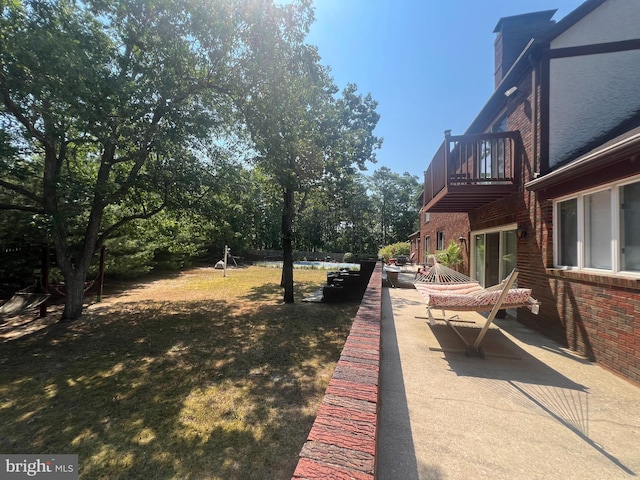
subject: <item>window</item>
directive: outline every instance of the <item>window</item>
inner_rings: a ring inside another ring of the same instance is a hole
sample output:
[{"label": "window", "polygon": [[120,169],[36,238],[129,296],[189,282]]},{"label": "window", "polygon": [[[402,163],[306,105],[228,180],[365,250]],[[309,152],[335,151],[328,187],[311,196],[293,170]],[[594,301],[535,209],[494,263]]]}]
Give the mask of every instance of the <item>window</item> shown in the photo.
[{"label": "window", "polygon": [[621,270],[630,271],[640,271],[640,182],[622,186],[620,194],[620,217]]},{"label": "window", "polygon": [[577,266],[577,199],[572,199],[559,204],[559,225],[560,235],[562,239],[559,244],[560,248],[559,264],[567,266]]},{"label": "window", "polygon": [[444,250],[445,248],[445,238],[444,231],[440,231],[438,232],[437,233],[437,250]]},{"label": "window", "polygon": [[503,115],[500,119],[493,124],[491,128],[491,132],[506,132],[507,130],[507,115]]},{"label": "window", "polygon": [[585,192],[572,197],[556,201],[554,210],[555,228],[555,266],[579,269],[591,269],[612,272],[640,272],[640,184],[637,180],[633,183],[624,184],[618,183],[609,185],[603,189]]},{"label": "window", "polygon": [[591,268],[612,269],[611,256],[611,221],[610,217],[611,209],[611,193],[609,189],[604,191],[585,196],[584,200],[585,214],[585,266]]},{"label": "window", "polygon": [[[506,147],[504,138],[494,138],[480,141],[479,147],[480,151],[477,168],[480,178],[500,179],[505,178],[505,157]],[[503,115],[492,126],[490,130],[491,133],[507,132],[507,116]]]},{"label": "window", "polygon": [[428,254],[430,253],[430,236],[425,236],[424,243],[425,262],[426,262]]},{"label": "window", "polygon": [[424,223],[428,223],[430,220],[430,212],[425,212],[424,215]]}]

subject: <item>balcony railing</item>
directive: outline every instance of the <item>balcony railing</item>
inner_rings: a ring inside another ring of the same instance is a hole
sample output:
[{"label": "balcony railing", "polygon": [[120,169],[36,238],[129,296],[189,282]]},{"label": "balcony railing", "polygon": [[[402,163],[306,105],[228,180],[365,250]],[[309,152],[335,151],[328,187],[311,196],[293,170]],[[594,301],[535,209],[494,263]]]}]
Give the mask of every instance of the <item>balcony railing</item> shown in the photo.
[{"label": "balcony railing", "polygon": [[425,174],[424,204],[427,211],[438,212],[468,212],[512,193],[518,191],[520,178],[519,139],[519,131],[455,136],[445,134],[445,139],[433,158]]}]

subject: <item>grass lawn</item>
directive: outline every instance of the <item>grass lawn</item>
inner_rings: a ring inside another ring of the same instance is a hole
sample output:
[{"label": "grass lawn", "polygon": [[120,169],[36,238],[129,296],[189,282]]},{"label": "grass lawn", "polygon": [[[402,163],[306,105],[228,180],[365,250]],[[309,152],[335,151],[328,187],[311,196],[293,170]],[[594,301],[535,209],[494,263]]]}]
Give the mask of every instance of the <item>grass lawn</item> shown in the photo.
[{"label": "grass lawn", "polygon": [[26,319],[0,320],[0,453],[78,454],[81,479],[290,479],[359,304],[320,304],[299,302],[304,296],[318,289],[326,281],[326,270],[295,270],[296,304],[283,305],[279,269],[252,267],[230,270],[196,269],[146,283],[124,285],[115,293],[106,293],[102,302],[89,305],[80,320],[65,324],[55,323],[60,311],[53,311],[45,321]]}]

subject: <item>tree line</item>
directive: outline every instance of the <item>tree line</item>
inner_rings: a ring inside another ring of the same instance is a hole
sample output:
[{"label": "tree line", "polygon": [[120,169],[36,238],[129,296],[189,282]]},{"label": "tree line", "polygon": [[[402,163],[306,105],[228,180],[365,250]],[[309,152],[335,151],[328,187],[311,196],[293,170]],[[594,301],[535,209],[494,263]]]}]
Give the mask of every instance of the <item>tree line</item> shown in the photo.
[{"label": "tree line", "polygon": [[227,244],[237,253],[250,248],[282,248],[284,255],[283,281],[285,302],[293,302],[293,249],[346,251],[373,255],[382,243],[402,240],[417,227],[415,200],[419,189],[417,178],[381,167],[368,177],[364,172],[383,142],[374,133],[379,117],[376,101],[350,84],[340,92],[314,46],[304,42],[314,16],[310,0],[281,5],[269,0],[14,0],[0,5],[0,201],[0,242],[51,243],[67,290],[63,320],[81,316],[84,285],[98,250],[105,244],[126,271],[143,270],[163,262],[175,265]]}]

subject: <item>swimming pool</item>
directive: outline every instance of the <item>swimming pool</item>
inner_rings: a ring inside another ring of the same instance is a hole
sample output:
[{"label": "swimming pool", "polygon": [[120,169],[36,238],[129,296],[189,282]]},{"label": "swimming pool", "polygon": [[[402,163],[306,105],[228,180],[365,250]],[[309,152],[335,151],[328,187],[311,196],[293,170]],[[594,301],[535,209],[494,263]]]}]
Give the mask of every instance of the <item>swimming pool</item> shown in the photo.
[{"label": "swimming pool", "polygon": [[[294,268],[322,269],[329,270],[337,270],[345,268],[352,270],[359,270],[361,266],[357,263],[343,263],[337,262],[315,261],[296,261],[294,264]],[[283,268],[283,261],[264,261],[262,262],[255,262],[255,266],[262,266],[272,268]]]}]

